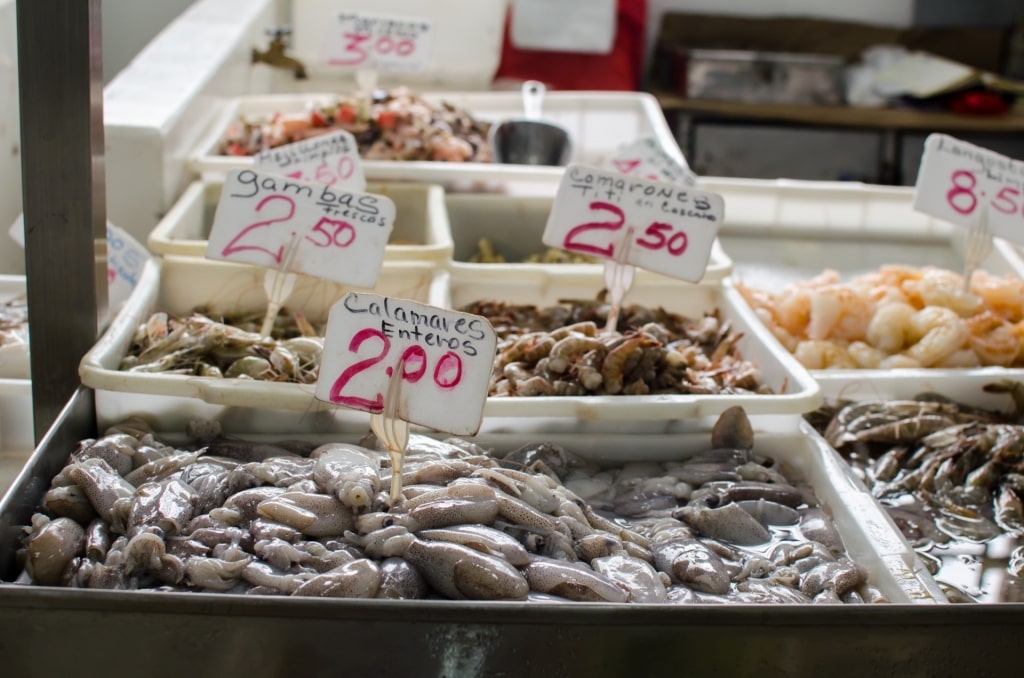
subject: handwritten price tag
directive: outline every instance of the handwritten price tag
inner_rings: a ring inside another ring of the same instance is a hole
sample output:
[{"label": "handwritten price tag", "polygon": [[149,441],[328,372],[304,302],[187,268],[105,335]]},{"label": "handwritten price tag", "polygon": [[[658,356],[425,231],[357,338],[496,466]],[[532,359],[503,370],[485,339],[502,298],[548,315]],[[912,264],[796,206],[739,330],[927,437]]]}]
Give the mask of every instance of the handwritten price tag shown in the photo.
[{"label": "handwritten price tag", "polygon": [[331,66],[386,71],[413,71],[423,69],[429,60],[431,43],[431,23],[425,19],[410,17],[394,17],[363,13],[341,12],[330,27],[325,47],[324,61]]},{"label": "handwritten price tag", "polygon": [[393,202],[387,197],[294,180],[277,175],[247,169],[231,171],[227,176],[211,229],[206,257],[278,268],[290,257],[290,270],[361,287],[374,287],[383,259],[384,250],[393,227],[396,212]]},{"label": "handwritten price tag", "polygon": [[365,190],[366,182],[356,140],[350,132],[341,130],[263,151],[255,156],[255,169],[283,175],[289,178],[359,191]]},{"label": "handwritten price tag", "polygon": [[992,235],[1024,244],[1024,163],[943,134],[931,134],[926,140],[914,196],[914,209],[948,221],[972,228],[979,223],[979,207],[987,207],[987,228]]},{"label": "handwritten price tag", "polygon": [[615,170],[622,174],[641,177],[646,179],[684,185],[692,187],[697,186],[698,182],[696,175],[684,164],[679,163],[664,151],[655,138],[646,137],[619,148],[616,153],[606,159],[602,165],[604,169]]},{"label": "handwritten price tag", "polygon": [[124,230],[108,222],[106,231],[107,247],[107,260],[108,304],[111,309],[116,308],[127,300],[137,284],[143,268],[151,256],[148,250]]},{"label": "handwritten price tag", "polygon": [[566,171],[556,195],[542,239],[549,246],[597,256],[695,282],[703,277],[719,225],[724,215],[724,202],[720,195],[672,184],[624,176],[616,172],[572,164]]},{"label": "handwritten price tag", "polygon": [[485,318],[435,307],[407,300],[352,292],[336,303],[330,311],[315,396],[320,400],[373,413],[383,412],[384,394],[394,370],[401,369],[400,402],[396,403],[396,416],[402,420],[458,435],[471,435],[478,432],[486,399],[496,345],[496,335]]},{"label": "handwritten price tag", "polygon": [[[125,302],[135,288],[144,266],[151,256],[150,252],[127,232],[108,222],[106,226],[108,303],[109,309],[115,309]],[[9,230],[10,237],[21,247],[25,246],[24,224],[23,215],[19,214]]]}]

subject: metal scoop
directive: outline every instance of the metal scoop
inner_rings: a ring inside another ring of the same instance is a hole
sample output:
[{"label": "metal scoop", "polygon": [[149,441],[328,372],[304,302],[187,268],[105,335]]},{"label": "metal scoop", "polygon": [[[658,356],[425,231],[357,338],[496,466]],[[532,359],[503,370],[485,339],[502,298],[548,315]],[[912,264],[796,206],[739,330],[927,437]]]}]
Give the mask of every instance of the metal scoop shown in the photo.
[{"label": "metal scoop", "polygon": [[531,80],[524,83],[522,89],[524,104],[524,118],[501,121],[491,127],[489,139],[496,161],[503,163],[533,165],[563,166],[568,164],[571,155],[572,145],[568,132],[561,126],[541,120],[542,102],[546,89],[543,83]]}]

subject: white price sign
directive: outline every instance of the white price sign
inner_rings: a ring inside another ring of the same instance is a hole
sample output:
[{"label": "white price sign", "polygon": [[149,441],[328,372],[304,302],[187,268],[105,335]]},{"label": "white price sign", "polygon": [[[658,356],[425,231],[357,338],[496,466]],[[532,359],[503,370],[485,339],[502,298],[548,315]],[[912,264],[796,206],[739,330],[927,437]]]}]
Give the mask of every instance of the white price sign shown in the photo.
[{"label": "white price sign", "polygon": [[384,410],[384,394],[395,371],[400,370],[399,402],[394,403],[396,418],[457,435],[473,435],[479,430],[496,348],[496,335],[484,317],[439,308],[409,300],[352,292],[335,304],[330,310],[315,395],[319,400],[378,414]]},{"label": "white price sign", "polygon": [[620,173],[578,165],[570,165],[563,176],[542,239],[549,246],[600,257],[623,264],[628,264],[696,283],[703,277],[715,238],[724,214],[724,201],[719,195],[674,184],[624,176]]},{"label": "white price sign", "polygon": [[108,307],[114,309],[126,301],[136,286],[144,266],[151,256],[149,251],[124,230],[108,222],[106,231],[107,245]]},{"label": "white price sign", "polygon": [[330,26],[324,52],[324,60],[328,65],[365,70],[396,71],[410,71],[421,70],[427,65],[430,54],[432,32],[430,22],[424,18],[387,16],[358,12],[340,12]]},{"label": "white price sign", "polygon": [[[115,309],[126,301],[135,288],[144,266],[151,256],[148,250],[124,230],[108,222],[106,230],[107,254],[108,308]],[[24,222],[23,215],[19,215],[9,230],[10,237],[21,247],[25,246]]]},{"label": "white price sign", "polygon": [[603,168],[617,171],[622,174],[694,187],[698,184],[697,176],[684,164],[680,164],[663,150],[657,140],[651,137],[645,137],[622,147],[604,161]]},{"label": "white price sign", "polygon": [[981,209],[987,210],[987,229],[992,234],[1024,245],[1024,163],[943,134],[930,134],[926,141],[915,189],[914,209],[973,229],[980,221]]},{"label": "white price sign", "polygon": [[257,265],[273,269],[280,268],[287,262],[289,270],[361,287],[374,287],[396,214],[394,203],[387,197],[294,180],[277,175],[246,169],[232,171],[227,175],[211,229],[206,256],[210,258]]},{"label": "white price sign", "polygon": [[262,151],[254,158],[256,170],[280,174],[293,179],[362,191],[366,189],[366,180],[362,168],[356,140],[349,131],[341,130]]}]

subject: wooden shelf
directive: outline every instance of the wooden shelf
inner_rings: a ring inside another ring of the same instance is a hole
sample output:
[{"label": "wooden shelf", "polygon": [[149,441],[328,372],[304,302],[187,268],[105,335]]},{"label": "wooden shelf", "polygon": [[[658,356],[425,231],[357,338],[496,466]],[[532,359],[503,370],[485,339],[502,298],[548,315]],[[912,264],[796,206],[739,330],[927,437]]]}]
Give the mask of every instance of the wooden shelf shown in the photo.
[{"label": "wooden shelf", "polygon": [[691,99],[674,94],[653,91],[664,111],[706,114],[718,117],[768,121],[829,127],[845,127],[928,132],[933,131],[995,133],[1024,132],[1024,115],[1011,113],[1003,116],[965,116],[951,113],[889,108],[862,108],[847,106],[826,106],[727,102]]}]

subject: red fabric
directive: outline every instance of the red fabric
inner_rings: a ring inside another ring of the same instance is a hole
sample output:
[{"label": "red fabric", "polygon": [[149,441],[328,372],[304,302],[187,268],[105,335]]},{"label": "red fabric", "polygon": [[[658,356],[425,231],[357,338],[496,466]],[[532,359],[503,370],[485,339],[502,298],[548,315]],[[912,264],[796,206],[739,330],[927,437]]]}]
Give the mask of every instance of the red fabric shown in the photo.
[{"label": "red fabric", "polygon": [[520,50],[513,45],[510,36],[511,8],[506,19],[502,55],[495,79],[529,80],[534,79],[544,82],[549,88],[568,90],[639,90],[643,67],[647,13],[647,0],[618,0],[617,13],[618,22],[612,50],[608,55],[583,54],[553,51]]}]

